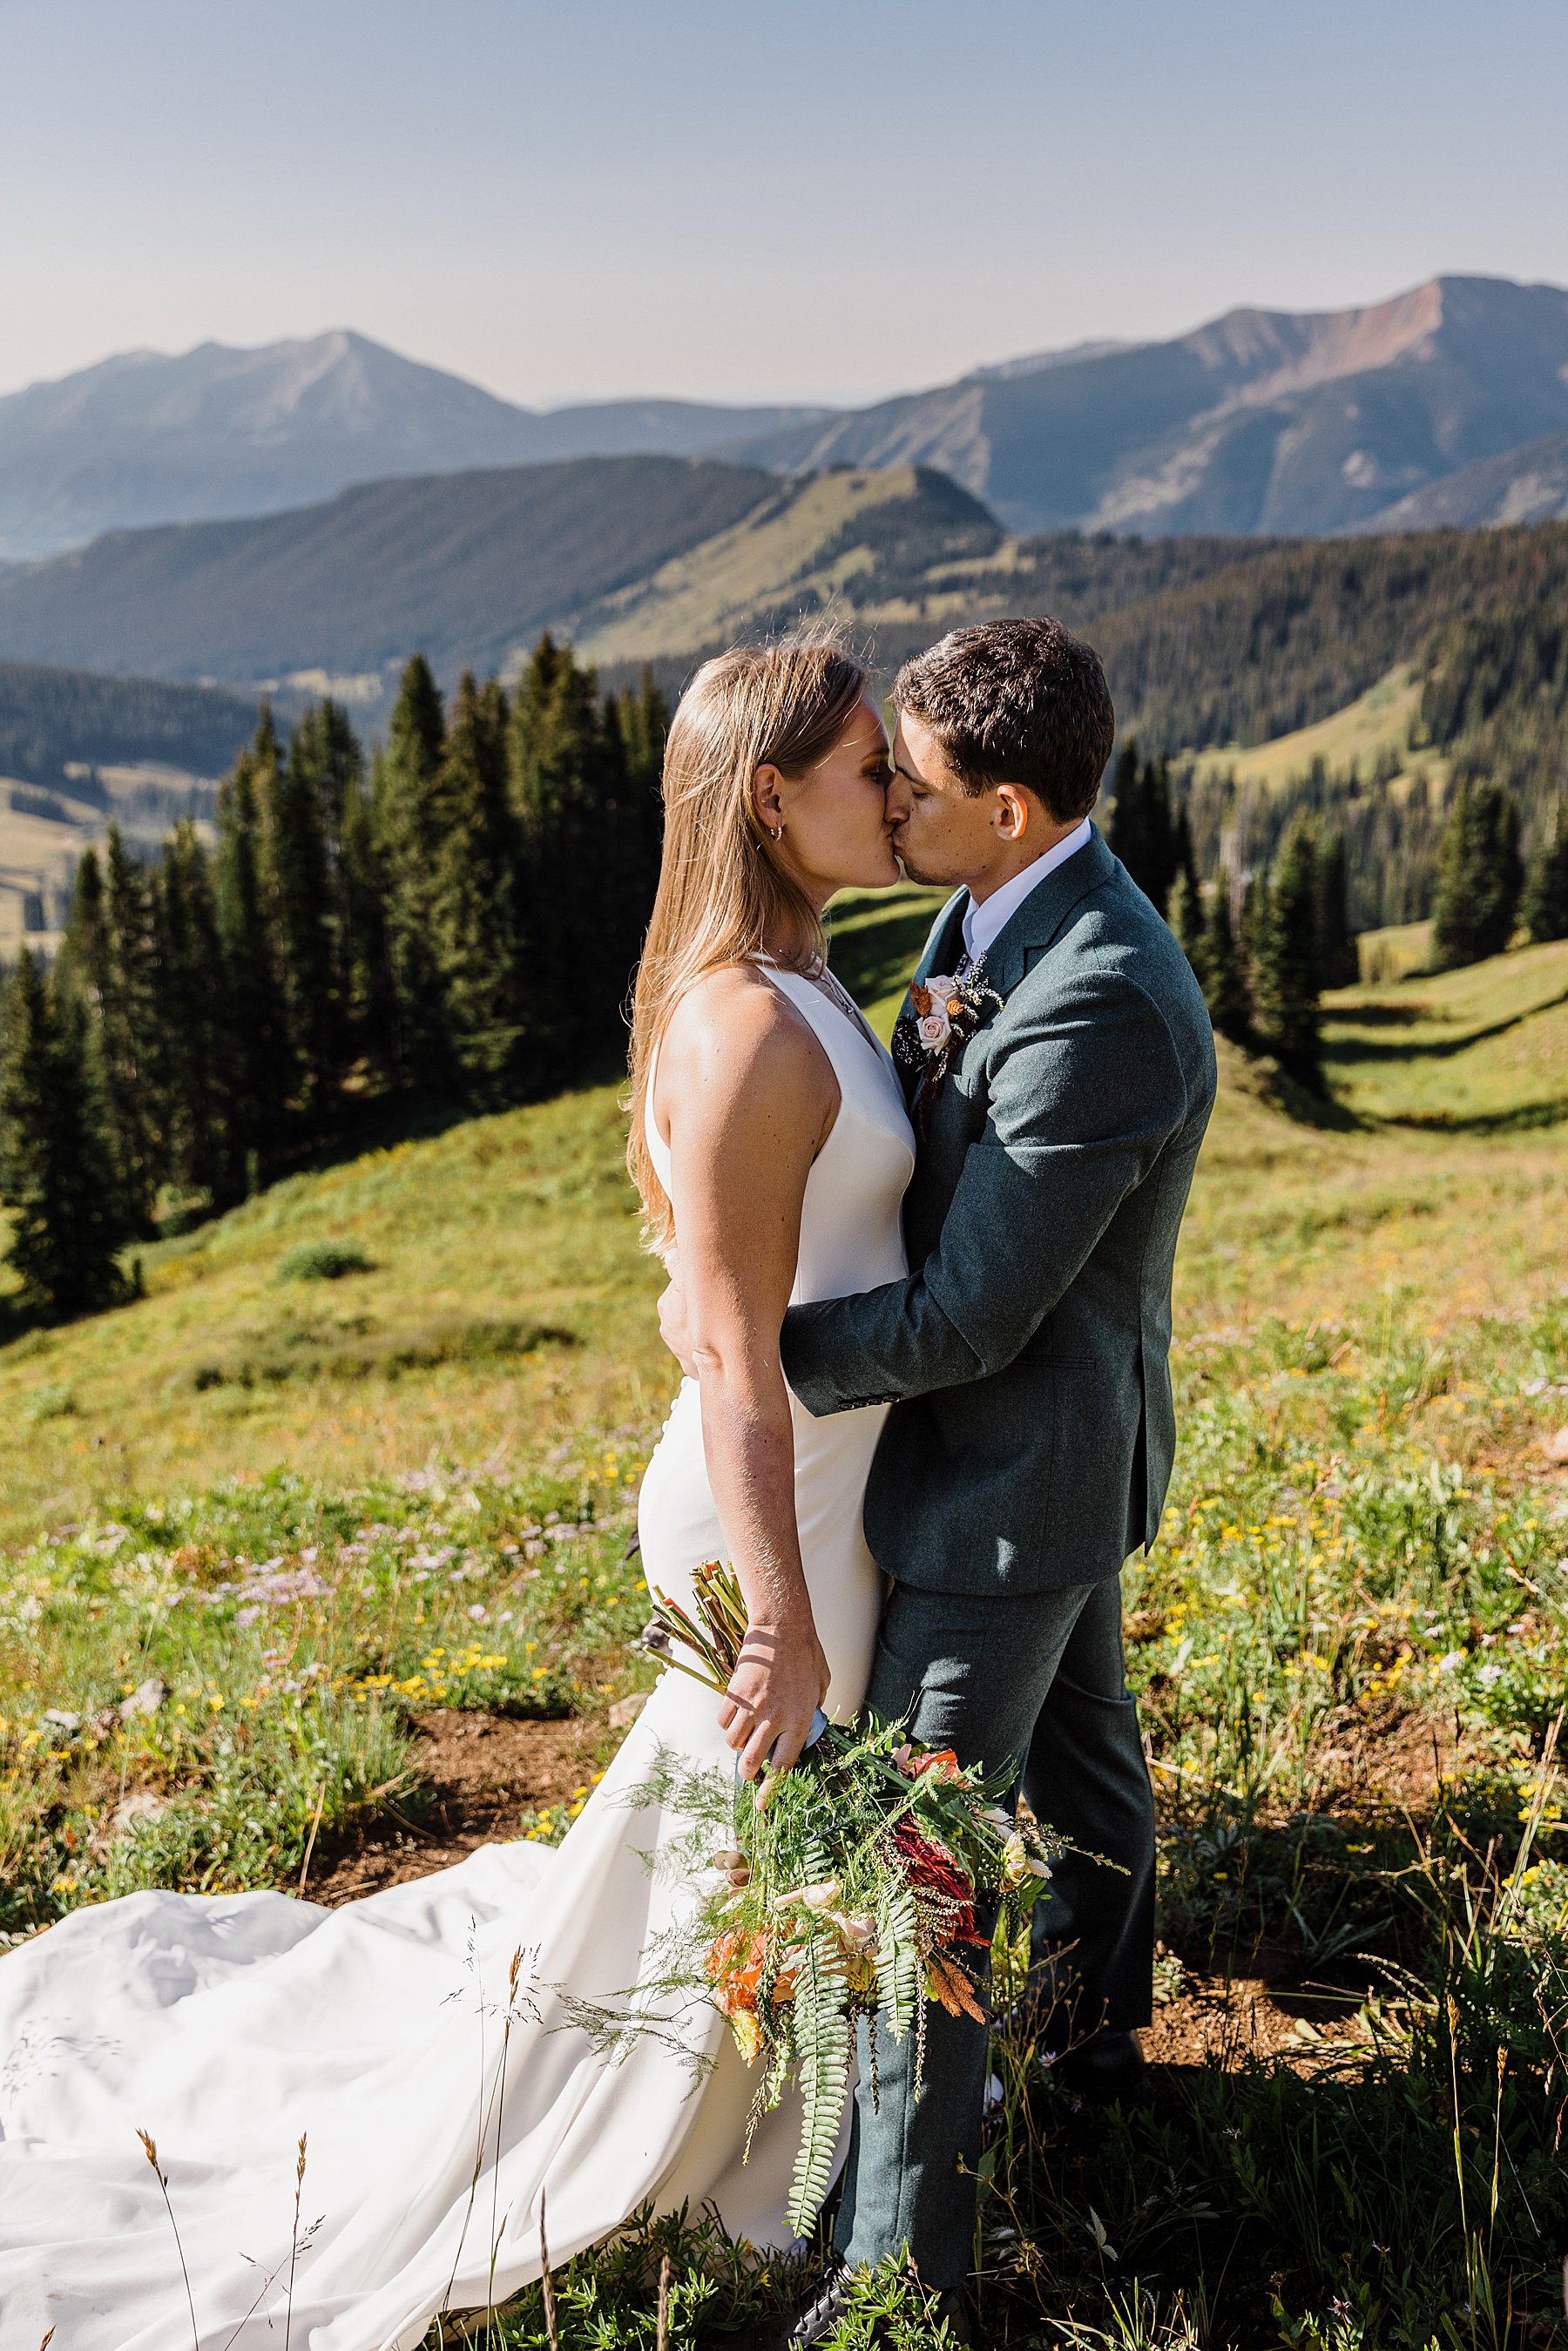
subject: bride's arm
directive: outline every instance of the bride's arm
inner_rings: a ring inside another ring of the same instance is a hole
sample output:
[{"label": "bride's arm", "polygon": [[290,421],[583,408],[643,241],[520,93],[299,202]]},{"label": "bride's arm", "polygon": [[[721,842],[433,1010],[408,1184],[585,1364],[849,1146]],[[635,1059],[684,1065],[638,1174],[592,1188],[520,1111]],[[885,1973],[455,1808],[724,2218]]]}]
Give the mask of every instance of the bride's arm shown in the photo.
[{"label": "bride's arm", "polygon": [[829,1679],[802,1571],[796,1519],[793,1436],[778,1332],[794,1283],[806,1176],[838,1110],[838,1084],[819,1042],[770,982],[748,969],[716,973],[683,1000],[659,1049],[654,1115],[669,1134],[674,1201],[693,1367],[699,1380],[706,1469],[733,1565],[748,1604],[749,1631],[718,1719],[747,1778],[755,1777],[771,1749],[780,1769],[799,1756]]}]

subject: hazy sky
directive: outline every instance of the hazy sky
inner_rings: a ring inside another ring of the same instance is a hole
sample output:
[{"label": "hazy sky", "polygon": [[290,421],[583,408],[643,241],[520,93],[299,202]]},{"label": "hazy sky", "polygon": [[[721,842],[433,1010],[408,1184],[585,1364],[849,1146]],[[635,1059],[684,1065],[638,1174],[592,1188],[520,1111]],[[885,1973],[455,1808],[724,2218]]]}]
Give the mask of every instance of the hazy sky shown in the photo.
[{"label": "hazy sky", "polygon": [[530,404],[640,393],[858,400],[955,375],[974,363],[1092,337],[1174,333],[1237,303],[1320,308],[1381,298],[1440,269],[1568,282],[1568,5],[1551,0],[0,0],[0,392],[137,345],[174,351],[208,338],[249,344],[346,324]]}]

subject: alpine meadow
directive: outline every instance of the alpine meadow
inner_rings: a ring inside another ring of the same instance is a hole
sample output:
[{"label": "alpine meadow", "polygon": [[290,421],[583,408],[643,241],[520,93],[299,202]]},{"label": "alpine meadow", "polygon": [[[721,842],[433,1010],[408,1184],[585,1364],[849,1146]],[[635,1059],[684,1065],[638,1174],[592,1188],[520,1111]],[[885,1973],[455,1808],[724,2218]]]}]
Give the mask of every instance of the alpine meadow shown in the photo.
[{"label": "alpine meadow", "polygon": [[[802,621],[835,620],[887,688],[899,661],[966,620],[1050,611],[1100,651],[1119,715],[1096,820],[1187,953],[1215,1023],[1221,1083],[1176,1265],[1176,1476],[1157,1543],[1124,1571],[1127,1655],[1160,1809],[1158,1952],[1146,2096],[1101,2106],[1071,2095],[1004,1932],[971,2275],[977,2341],[1000,2351],[1508,2351],[1568,2345],[1568,520],[1437,528],[1388,496],[1265,530],[1265,512],[1136,538],[1049,471],[1002,476],[1024,396],[982,381],[993,477],[968,480],[915,399],[858,413],[760,410],[744,432],[694,408],[679,445],[539,448],[488,411],[394,480],[326,470],[244,515],[184,507],[0,569],[0,1945],[22,1946],[78,1908],[154,1886],[205,1894],[271,1886],[332,1906],[448,1865],[490,1840],[562,1838],[653,1683],[634,1533],[639,1480],[676,1387],[625,1161],[625,1001],[659,874],[661,759],[672,707],[706,653]],[[775,2342],[813,2264],[766,2257],[696,2210],[644,2213],[513,2300],[434,2321],[428,2348],[709,2351]],[[831,907],[831,967],[886,1040],[941,897],[908,883]],[[914,2273],[896,2262],[861,2278],[831,2351],[936,2351],[954,2338]],[[1071,388],[1067,366],[1019,379],[1064,435]],[[476,2040],[475,2127],[489,2093]]]}]

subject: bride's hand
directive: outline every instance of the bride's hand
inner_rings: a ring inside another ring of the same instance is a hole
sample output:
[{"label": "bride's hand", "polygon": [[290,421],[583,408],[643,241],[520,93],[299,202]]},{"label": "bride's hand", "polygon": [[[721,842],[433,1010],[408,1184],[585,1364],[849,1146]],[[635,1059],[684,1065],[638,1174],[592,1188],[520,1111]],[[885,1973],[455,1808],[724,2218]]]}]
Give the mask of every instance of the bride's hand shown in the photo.
[{"label": "bride's hand", "polygon": [[794,1764],[806,1745],[815,1712],[826,1696],[830,1675],[826,1658],[809,1613],[801,1622],[775,1625],[753,1623],[748,1629],[717,1719],[729,1746],[738,1753],[740,1777],[754,1780],[765,1766],[777,1774]]}]

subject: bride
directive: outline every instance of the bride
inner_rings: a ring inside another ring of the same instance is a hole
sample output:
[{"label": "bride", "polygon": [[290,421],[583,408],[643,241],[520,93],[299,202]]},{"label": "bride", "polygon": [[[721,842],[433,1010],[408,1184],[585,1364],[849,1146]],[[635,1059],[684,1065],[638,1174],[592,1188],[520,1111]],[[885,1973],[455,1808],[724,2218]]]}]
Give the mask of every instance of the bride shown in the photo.
[{"label": "bride", "polygon": [[726,1700],[669,1672],[562,1845],[491,1844],[454,1868],[331,1911],[272,1891],[208,1897],[148,1892],[77,1913],[0,1962],[0,2351],[255,2351],[291,2335],[312,2351],[412,2351],[436,2312],[499,2301],[538,2274],[541,2202],[552,2262],[601,2240],[647,2198],[664,2210],[711,2199],[734,2233],[779,2244],[798,2118],[785,2106],[740,2160],[752,2085],[716,2013],[684,2007],[614,2059],[570,2021],[578,2007],[622,1995],[695,1892],[648,1865],[684,1828],[645,1789],[658,1750],[756,1773],[798,1755],[818,1704],[842,1716],[862,1700],[874,1647],[882,1585],[862,1535],[861,1501],[883,1408],[810,1418],[785,1388],[777,1338],[786,1303],[855,1291],[904,1273],[899,1208],[914,1144],[891,1061],[825,968],[821,913],[835,889],[897,880],[883,807],[889,746],[862,671],[830,644],[734,651],[703,667],[679,706],[667,748],[664,865],[635,998],[631,1163],[656,1246],[679,1254],[700,1378],[684,1382],[645,1477],[638,1521],[648,1581],[683,1599],[701,1562],[727,1555],[747,1593],[750,1630]]}]

